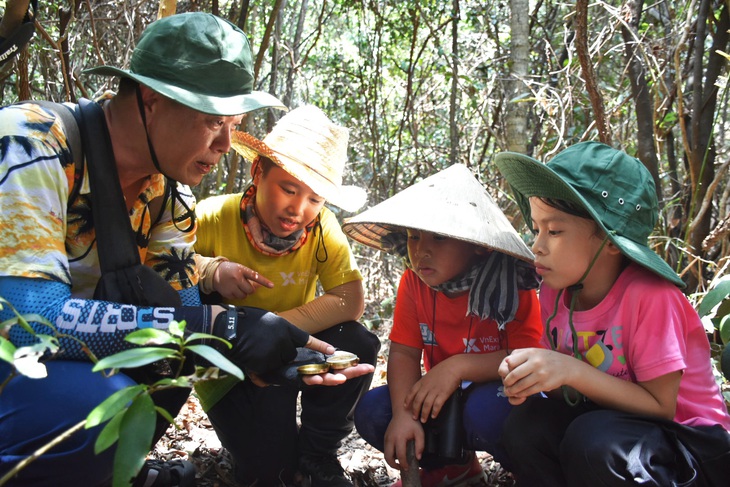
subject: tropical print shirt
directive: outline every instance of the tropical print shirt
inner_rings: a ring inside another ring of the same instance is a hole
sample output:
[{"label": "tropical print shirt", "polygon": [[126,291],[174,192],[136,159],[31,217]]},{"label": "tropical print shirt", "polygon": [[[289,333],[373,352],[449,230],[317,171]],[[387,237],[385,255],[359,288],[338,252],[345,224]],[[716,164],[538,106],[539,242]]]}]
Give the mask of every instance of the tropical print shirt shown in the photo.
[{"label": "tropical print shirt", "polygon": [[[0,275],[49,279],[71,285],[73,297],[91,298],[100,274],[86,165],[75,183],[76,168],[61,120],[38,105],[26,104],[1,108],[6,113],[0,119],[0,156],[3,160],[0,169]],[[168,198],[158,222],[153,227],[148,202],[163,195],[165,188],[164,176],[157,174],[148,178],[129,214],[131,225],[135,233],[141,261],[154,269],[178,291],[196,285],[198,277],[193,257],[194,232],[182,232],[190,223],[182,206],[178,201],[174,213],[178,221],[173,223],[171,215],[172,201]],[[189,208],[194,208],[195,201],[189,187],[177,185]]]}]

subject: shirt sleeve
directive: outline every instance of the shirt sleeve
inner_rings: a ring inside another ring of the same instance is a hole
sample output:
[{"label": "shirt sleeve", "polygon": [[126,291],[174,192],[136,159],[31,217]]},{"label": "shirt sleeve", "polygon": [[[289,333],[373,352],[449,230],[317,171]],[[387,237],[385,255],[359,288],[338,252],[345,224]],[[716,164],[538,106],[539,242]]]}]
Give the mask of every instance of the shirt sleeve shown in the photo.
[{"label": "shirt sleeve", "polygon": [[3,145],[0,163],[0,208],[2,215],[0,219],[0,275],[50,279],[70,284],[69,266],[64,243],[67,221],[67,203],[74,173],[74,164],[59,120],[36,105],[14,105],[0,109],[0,127],[3,138]]},{"label": "shirt sleeve", "polygon": [[414,285],[418,278],[411,270],[406,270],[401,277],[397,293],[392,329],[388,338],[393,342],[419,349],[423,349],[424,345],[418,318],[418,296],[416,287]]}]

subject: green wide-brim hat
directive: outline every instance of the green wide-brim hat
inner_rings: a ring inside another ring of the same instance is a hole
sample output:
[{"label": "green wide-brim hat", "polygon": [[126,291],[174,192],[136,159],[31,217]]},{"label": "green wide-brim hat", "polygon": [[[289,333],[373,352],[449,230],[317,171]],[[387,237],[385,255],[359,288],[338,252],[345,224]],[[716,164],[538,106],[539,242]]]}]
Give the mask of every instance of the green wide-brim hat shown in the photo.
[{"label": "green wide-brim hat", "polygon": [[495,157],[496,165],[511,187],[528,226],[532,225],[529,202],[530,197],[550,198],[576,203],[585,209],[607,235],[609,239],[626,257],[680,287],[686,286],[675,271],[648,246],[648,239],[654,228],[658,215],[658,205],[655,186],[652,176],[639,160],[607,145],[591,141],[576,144],[562,151],[546,164],[520,153],[502,152]]},{"label": "green wide-brim hat", "polygon": [[174,15],[157,20],[146,28],[133,52],[129,70],[108,66],[103,66],[87,69],[82,73],[130,78],[169,98],[193,109],[208,114],[226,116],[233,116],[268,107],[286,109],[285,105],[275,97],[265,92],[253,91],[254,76],[251,50],[248,38],[238,27],[226,20],[208,13],[194,12]]}]

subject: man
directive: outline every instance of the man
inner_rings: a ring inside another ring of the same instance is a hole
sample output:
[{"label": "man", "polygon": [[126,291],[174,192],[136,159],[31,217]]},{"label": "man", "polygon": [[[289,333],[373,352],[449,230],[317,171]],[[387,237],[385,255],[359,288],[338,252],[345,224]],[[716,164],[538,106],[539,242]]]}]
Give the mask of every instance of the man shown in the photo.
[{"label": "man", "polygon": [[[266,107],[281,107],[281,103],[269,94],[252,92],[253,76],[250,47],[244,33],[227,21],[205,13],[187,13],[161,19],[147,27],[133,53],[129,71],[106,67],[93,68],[90,73],[121,76],[119,93],[102,105],[120,182],[143,263],[156,269],[179,292],[183,306],[168,308],[137,307],[90,299],[100,274],[90,211],[89,186],[74,179],[74,165],[64,125],[54,114],[33,103],[0,108],[0,213],[0,293],[22,314],[40,314],[73,339],[62,339],[59,359],[47,361],[48,377],[37,381],[19,375],[8,382],[0,397],[0,475],[86,416],[90,410],[118,390],[135,383],[123,374],[108,379],[91,371],[92,365],[75,340],[83,341],[98,359],[132,346],[123,338],[137,327],[165,327],[170,319],[185,320],[189,330],[226,336],[226,329],[236,331],[232,349],[224,352],[239,367],[261,374],[277,369],[296,356],[296,347],[306,346],[330,354],[334,347],[311,337],[284,320],[262,310],[201,305],[197,287],[198,276],[193,259],[195,201],[188,186],[198,184],[230,147],[230,133],[248,111]],[[100,428],[79,431],[22,470],[8,485],[60,486],[105,485],[111,481],[113,450],[95,456],[93,447]],[[194,475],[184,464],[147,464],[134,485],[193,485]],[[188,396],[188,389],[174,389],[155,394],[155,402],[174,416]],[[311,379],[314,384],[334,385],[373,371],[371,366],[357,366],[339,375],[327,374]],[[171,190],[160,221],[152,222],[147,204],[167,190]],[[17,326],[10,329],[9,337],[17,346],[33,343],[34,337]],[[11,374],[10,367],[0,361],[0,384]],[[41,323],[31,323],[38,332],[49,332]],[[8,310],[2,310],[0,320],[10,318]],[[155,441],[165,430],[158,428]]]},{"label": "man", "polygon": [[[358,322],[365,308],[362,279],[348,242],[333,212],[324,206],[326,202],[352,212],[364,204],[367,194],[360,188],[341,184],[347,157],[349,130],[334,123],[317,106],[303,105],[286,114],[262,141],[245,133],[234,132],[233,147],[251,162],[252,183],[244,193],[218,196],[201,201],[196,211],[199,217],[196,251],[199,255],[217,258],[200,266],[203,292],[211,288],[222,295],[225,303],[253,306],[275,312],[301,329],[333,345],[340,350],[356,354],[362,363],[374,364],[380,347],[379,339]],[[215,404],[202,392],[200,398],[221,438],[228,436],[236,466],[236,479],[246,485],[276,485],[293,481],[297,470],[311,481],[312,487],[346,487],[351,485],[336,456],[341,440],[352,431],[354,409],[360,397],[368,390],[372,377],[367,375],[335,389],[312,388],[291,384],[273,388],[258,388],[250,382],[231,384],[233,390]],[[217,418],[243,414],[252,420],[239,422],[236,430],[217,423]],[[301,428],[297,427],[297,400],[301,389]],[[259,279],[252,285],[248,277],[249,268],[257,272]]]}]

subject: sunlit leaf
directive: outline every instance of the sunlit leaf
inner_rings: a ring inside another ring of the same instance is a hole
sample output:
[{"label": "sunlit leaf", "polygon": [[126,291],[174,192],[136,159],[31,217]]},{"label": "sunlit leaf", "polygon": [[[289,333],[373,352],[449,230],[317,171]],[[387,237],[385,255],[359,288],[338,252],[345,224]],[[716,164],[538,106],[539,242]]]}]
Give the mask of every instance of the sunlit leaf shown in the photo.
[{"label": "sunlit leaf", "polygon": [[91,369],[95,372],[106,369],[117,368],[131,368],[138,367],[152,363],[165,358],[176,358],[176,352],[172,349],[156,347],[145,347],[122,351],[102,359]]},{"label": "sunlit leaf", "polygon": [[156,421],[156,412],[154,404],[149,394],[143,394],[136,397],[124,415],[120,425],[118,446],[115,454],[113,472],[113,487],[126,487],[130,485],[132,479],[140,470],[144,464],[145,459],[151,448]]},{"label": "sunlit leaf", "polygon": [[191,343],[198,340],[209,340],[213,339],[224,343],[229,349],[233,347],[228,341],[220,337],[208,334],[200,333],[193,333],[185,339],[185,344]]},{"label": "sunlit leaf", "polygon": [[158,329],[150,328],[146,328],[137,330],[125,336],[125,341],[141,346],[152,345],[159,345],[178,342],[177,340],[167,332]]},{"label": "sunlit leaf", "polygon": [[87,417],[87,422],[85,426],[88,429],[104,422],[124,409],[125,409],[132,399],[143,392],[147,386],[144,385],[137,385],[123,388],[110,396],[90,412]]},{"label": "sunlit leaf", "polygon": [[174,321],[169,325],[169,333],[177,337],[182,337],[186,326],[186,322],[184,320],[180,322]]},{"label": "sunlit leaf", "polygon": [[698,315],[703,316],[708,315],[717,305],[730,295],[730,275],[726,275],[718,281],[716,285],[711,289],[707,293],[702,300],[698,309]]},{"label": "sunlit leaf", "polygon": [[47,377],[47,371],[45,365],[38,360],[44,355],[42,351],[35,350],[31,347],[20,347],[15,352],[13,358],[13,362],[16,369],[20,374],[33,379],[41,379]]},{"label": "sunlit leaf", "polygon": [[16,347],[8,340],[0,336],[0,360],[11,363],[13,362],[13,358]]},{"label": "sunlit leaf", "polygon": [[205,345],[189,345],[187,348],[204,358],[213,365],[236,377],[240,380],[244,380],[244,375],[240,368],[216,350],[209,346]]}]

